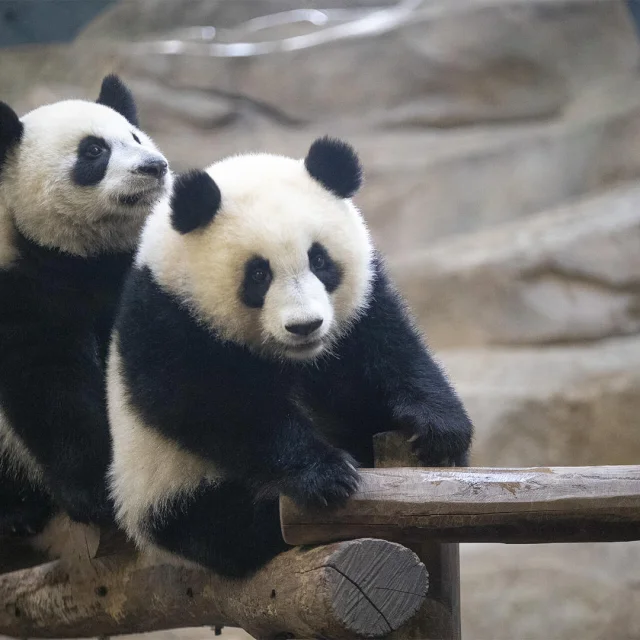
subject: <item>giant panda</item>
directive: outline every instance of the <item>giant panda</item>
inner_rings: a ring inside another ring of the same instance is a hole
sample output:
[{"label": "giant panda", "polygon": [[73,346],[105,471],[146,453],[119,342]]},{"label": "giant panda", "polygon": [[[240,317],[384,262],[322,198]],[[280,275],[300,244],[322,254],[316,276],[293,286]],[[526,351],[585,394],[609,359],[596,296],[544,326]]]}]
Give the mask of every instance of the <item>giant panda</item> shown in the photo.
[{"label": "giant panda", "polygon": [[279,528],[278,497],[282,493],[303,506],[340,506],[359,487],[358,465],[372,465],[372,434],[393,429],[405,430],[425,465],[466,465],[473,428],[462,403],[430,355],[372,243],[365,221],[351,200],[361,184],[362,170],[355,150],[340,140],[321,138],[312,143],[304,160],[265,154],[238,155],[177,178],[171,200],[158,206],[145,224],[133,270],[126,283],[115,325],[108,366],[107,391],[113,450],[109,479],[118,521],[141,548],[198,563],[229,577],[249,575],[285,547]]},{"label": "giant panda", "polygon": [[136,105],[129,90],[116,75],[104,77],[97,101],[67,100],[37,108],[20,118],[8,104],[0,102],[0,533],[38,533],[53,513],[62,510],[78,522],[104,522],[112,520],[105,480],[111,452],[104,385],[106,357],[117,300],[126,272],[130,268],[141,226],[155,203],[168,195],[172,178],[166,161],[149,137],[138,128]]}]

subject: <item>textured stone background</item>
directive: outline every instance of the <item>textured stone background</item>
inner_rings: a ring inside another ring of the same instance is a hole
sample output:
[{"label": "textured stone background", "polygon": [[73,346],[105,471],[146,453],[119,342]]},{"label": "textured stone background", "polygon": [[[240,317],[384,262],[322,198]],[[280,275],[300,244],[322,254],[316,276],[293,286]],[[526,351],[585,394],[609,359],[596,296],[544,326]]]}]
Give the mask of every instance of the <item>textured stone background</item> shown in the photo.
[{"label": "textured stone background", "polygon": [[[98,19],[72,47],[3,52],[0,61],[1,97],[23,110],[65,96],[94,96],[102,73],[116,68],[131,84],[141,107],[142,122],[178,169],[203,166],[229,153],[263,149],[302,156],[315,135],[326,132],[347,137],[362,153],[368,183],[357,199],[432,345],[464,397],[477,427],[474,460],[477,465],[632,464],[640,461],[640,89],[638,42],[623,3],[616,0],[529,1],[425,0],[409,11],[387,0],[378,31],[357,37],[348,35],[369,8],[385,5],[384,0],[281,0],[129,0]],[[640,636],[640,545],[631,544],[522,546],[464,545],[462,549],[463,636],[469,640],[637,640]],[[139,41],[171,29],[214,25],[218,30],[216,43],[274,44],[265,55],[246,57],[205,56],[201,47],[171,56]],[[328,25],[287,24],[256,31],[250,19],[303,6],[332,10]],[[214,637],[209,629],[155,633],[157,639]],[[318,40],[315,45],[286,49],[293,36]],[[247,637],[226,629],[223,638]]]}]

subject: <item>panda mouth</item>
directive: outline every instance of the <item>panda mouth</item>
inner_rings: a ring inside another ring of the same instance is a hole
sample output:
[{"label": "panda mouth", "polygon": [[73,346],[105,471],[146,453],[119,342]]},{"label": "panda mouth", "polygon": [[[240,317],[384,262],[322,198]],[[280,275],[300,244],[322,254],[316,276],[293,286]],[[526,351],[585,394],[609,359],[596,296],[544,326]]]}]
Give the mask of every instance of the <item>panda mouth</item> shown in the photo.
[{"label": "panda mouth", "polygon": [[154,192],[147,191],[143,192],[139,192],[134,194],[121,195],[117,198],[120,205],[132,207],[142,203],[148,203],[151,199]]},{"label": "panda mouth", "polygon": [[119,204],[126,206],[134,206],[140,202],[145,195],[144,193],[138,193],[136,194],[122,195],[118,197]]},{"label": "panda mouth", "polygon": [[323,339],[320,338],[298,344],[287,344],[286,347],[287,352],[294,354],[298,356],[303,356],[308,353],[311,353],[316,351],[322,347],[324,343]]},{"label": "panda mouth", "polygon": [[161,191],[161,189],[153,188],[155,189],[148,189],[134,193],[128,194],[122,194],[117,197],[118,204],[128,207],[133,207],[137,205],[149,205],[156,199]]}]

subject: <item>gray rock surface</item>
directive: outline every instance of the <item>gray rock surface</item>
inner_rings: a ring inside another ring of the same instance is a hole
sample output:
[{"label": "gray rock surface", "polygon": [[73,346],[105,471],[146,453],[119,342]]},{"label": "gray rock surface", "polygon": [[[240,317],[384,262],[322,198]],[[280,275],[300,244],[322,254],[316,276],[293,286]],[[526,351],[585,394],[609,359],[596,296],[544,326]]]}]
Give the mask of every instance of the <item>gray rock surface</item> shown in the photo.
[{"label": "gray rock surface", "polygon": [[407,296],[432,344],[439,347],[496,344],[537,344],[584,341],[640,332],[640,185],[633,183],[558,209],[482,232],[467,234],[396,260],[391,266],[400,287]]},{"label": "gray rock surface", "polygon": [[477,429],[472,454],[472,464],[480,466],[550,466],[636,464],[640,458],[640,335],[575,346],[507,349],[464,349],[441,351],[438,355],[464,400]]},{"label": "gray rock surface", "polygon": [[[263,55],[223,57],[192,48],[192,52],[178,55],[146,54],[130,56],[124,60],[131,72],[155,69],[157,77],[172,87],[222,90],[267,104],[297,120],[313,121],[352,117],[381,125],[453,126],[480,122],[546,118],[560,112],[577,89],[605,75],[629,70],[638,60],[635,37],[622,2],[521,3],[512,7],[460,5],[452,10],[434,10],[433,3],[425,2],[413,11],[387,7],[387,14],[375,20],[364,18],[345,29],[345,20],[339,17],[313,29],[292,25],[267,28],[257,32],[240,27],[228,34],[220,33],[214,43],[262,43],[268,50]],[[190,24],[233,25],[232,13],[237,13],[235,25],[250,15],[224,2],[216,11],[191,2],[188,12]],[[148,58],[170,58],[149,64]],[[317,39],[310,44],[300,38]],[[119,13],[114,12],[110,20],[115,21]]]},{"label": "gray rock surface", "polygon": [[463,616],[462,638],[472,640],[636,640],[640,635],[640,543],[612,544],[494,545],[469,544],[461,546],[461,565],[462,579],[461,592]]},{"label": "gray rock surface", "polygon": [[483,127],[451,131],[416,130],[378,131],[353,129],[348,123],[337,123],[329,128],[325,126],[293,127],[274,124],[266,113],[246,102],[240,104],[237,125],[210,133],[185,131],[178,136],[166,129],[151,132],[162,148],[168,149],[176,169],[208,164],[229,153],[260,150],[302,156],[315,136],[329,133],[347,138],[360,152],[365,170],[365,185],[357,198],[381,248],[392,258],[423,248],[449,235],[467,233],[540,212],[572,199],[640,175],[640,77],[613,78],[603,86],[591,88],[562,117],[549,122],[523,126]]}]

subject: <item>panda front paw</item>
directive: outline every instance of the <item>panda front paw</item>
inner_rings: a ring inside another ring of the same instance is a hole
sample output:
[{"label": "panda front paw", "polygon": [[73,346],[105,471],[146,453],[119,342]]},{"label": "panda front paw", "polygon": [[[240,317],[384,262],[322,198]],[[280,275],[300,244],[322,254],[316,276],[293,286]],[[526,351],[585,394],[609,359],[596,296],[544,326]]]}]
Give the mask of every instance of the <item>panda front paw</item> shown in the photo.
[{"label": "panda front paw", "polygon": [[15,512],[5,513],[0,516],[0,536],[15,537],[26,537],[33,536],[41,532],[54,513],[48,506],[41,509],[37,508],[31,508],[24,510],[16,510]]},{"label": "panda front paw", "polygon": [[349,498],[356,492],[359,486],[361,477],[357,469],[357,463],[349,454],[341,450],[333,450],[307,468],[303,472],[287,481],[286,486],[282,492],[303,508],[316,508],[321,507],[336,508],[344,505]]},{"label": "panda front paw", "polygon": [[463,467],[467,466],[473,431],[472,423],[463,409],[455,409],[437,416],[429,407],[424,407],[419,404],[406,407],[396,413],[395,417],[398,424],[403,431],[409,434],[409,441],[421,464],[428,467]]},{"label": "panda front paw", "polygon": [[55,495],[56,500],[67,513],[72,520],[85,524],[110,525],[114,523],[114,514],[113,505],[107,495],[105,487],[81,487],[65,485],[59,488]]}]

